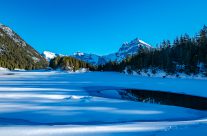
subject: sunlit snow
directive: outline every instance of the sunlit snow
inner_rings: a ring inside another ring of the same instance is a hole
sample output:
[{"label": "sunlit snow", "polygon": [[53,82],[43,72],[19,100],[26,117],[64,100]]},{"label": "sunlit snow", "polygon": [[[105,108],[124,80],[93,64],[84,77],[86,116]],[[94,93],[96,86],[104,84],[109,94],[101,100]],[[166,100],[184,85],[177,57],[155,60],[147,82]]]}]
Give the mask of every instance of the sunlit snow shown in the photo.
[{"label": "sunlit snow", "polygon": [[[179,107],[156,104],[145,103],[123,100],[116,91],[116,88],[120,87],[131,88],[159,89],[159,90],[196,95],[207,97],[207,92],[205,91],[205,87],[207,80],[179,79],[172,79],[154,78],[133,76],[116,73],[104,72],[71,73],[58,71],[12,71],[5,71],[0,73],[0,135],[5,136],[57,136],[80,135],[133,135],[150,136],[154,135],[163,136],[168,134],[175,135],[189,134],[189,130],[191,130],[191,134],[206,135],[207,131],[203,128],[207,128],[207,124],[206,111],[201,111]],[[98,90],[105,86],[112,88],[98,96],[91,95],[90,91]]]}]

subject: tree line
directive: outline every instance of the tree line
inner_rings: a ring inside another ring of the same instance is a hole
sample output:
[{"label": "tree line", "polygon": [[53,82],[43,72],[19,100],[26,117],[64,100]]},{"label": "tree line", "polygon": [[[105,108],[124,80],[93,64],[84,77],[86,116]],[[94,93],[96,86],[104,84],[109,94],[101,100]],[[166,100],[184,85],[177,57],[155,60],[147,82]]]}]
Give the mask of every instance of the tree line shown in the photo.
[{"label": "tree line", "polygon": [[59,69],[71,71],[75,71],[80,69],[82,68],[86,68],[90,70],[90,71],[94,71],[95,69],[95,67],[87,63],[72,57],[68,56],[58,56],[51,60],[50,61],[49,67],[53,68],[54,69]]},{"label": "tree line", "polygon": [[150,69],[155,73],[159,70],[163,70],[169,74],[174,74],[178,72],[182,73],[191,74],[195,74],[202,73],[207,76],[207,28],[205,25],[195,36],[191,37],[187,34],[185,34],[181,36],[176,38],[172,43],[168,40],[164,40],[158,47],[149,49],[142,46],[140,46],[140,47],[137,54],[126,59],[119,63],[115,62],[110,62],[104,65],[99,66],[98,69],[100,71],[117,71],[121,72],[125,70],[127,70],[130,74],[130,72],[135,71],[139,73],[141,70]]}]

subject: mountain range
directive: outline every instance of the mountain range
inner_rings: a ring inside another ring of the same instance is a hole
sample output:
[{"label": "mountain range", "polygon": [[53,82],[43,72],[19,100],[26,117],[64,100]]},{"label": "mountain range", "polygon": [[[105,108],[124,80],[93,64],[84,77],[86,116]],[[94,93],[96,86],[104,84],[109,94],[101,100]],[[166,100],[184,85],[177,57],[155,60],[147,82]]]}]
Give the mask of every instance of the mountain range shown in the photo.
[{"label": "mountain range", "polygon": [[[141,40],[137,38],[128,43],[127,42],[122,44],[122,45],[117,52],[102,56],[94,54],[85,53],[81,52],[77,52],[72,55],[68,55],[71,57],[73,57],[80,60],[96,66],[99,65],[103,65],[111,61],[117,62],[121,62],[122,61],[128,57],[132,56],[138,53],[138,52],[141,47],[144,48],[151,49],[152,47],[152,46]],[[54,53],[48,51],[44,51],[42,55],[49,61],[49,60],[54,58],[58,56],[65,56],[63,55],[62,55]]]}]

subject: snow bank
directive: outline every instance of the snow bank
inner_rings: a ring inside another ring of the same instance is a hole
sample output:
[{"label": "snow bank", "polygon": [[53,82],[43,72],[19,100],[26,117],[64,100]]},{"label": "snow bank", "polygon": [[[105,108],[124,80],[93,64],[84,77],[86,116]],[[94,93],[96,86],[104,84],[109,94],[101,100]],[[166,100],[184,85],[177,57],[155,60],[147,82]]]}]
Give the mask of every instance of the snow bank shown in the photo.
[{"label": "snow bank", "polygon": [[169,74],[162,70],[156,70],[156,72],[152,72],[154,71],[151,69],[142,70],[138,72],[134,71],[129,72],[126,68],[124,71],[125,74],[131,75],[135,75],[141,77],[152,77],[167,78],[175,78],[190,79],[200,79],[204,80],[205,79],[206,81],[207,77],[202,74],[192,75],[194,74],[188,75],[184,73]]},{"label": "snow bank", "polygon": [[0,68],[0,72],[3,71],[9,71],[9,69],[1,67]]}]

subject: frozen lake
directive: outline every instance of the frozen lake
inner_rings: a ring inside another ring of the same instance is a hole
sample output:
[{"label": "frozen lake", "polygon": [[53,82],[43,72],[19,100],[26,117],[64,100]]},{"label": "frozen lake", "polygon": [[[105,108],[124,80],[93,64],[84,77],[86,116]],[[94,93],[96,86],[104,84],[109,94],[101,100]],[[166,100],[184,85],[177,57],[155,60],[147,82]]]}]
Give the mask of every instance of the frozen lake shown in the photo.
[{"label": "frozen lake", "polygon": [[[116,73],[97,72],[81,73],[67,73],[54,71],[26,72],[12,72],[6,71],[0,73],[0,135],[5,136],[54,136],[77,135],[110,135],[114,134],[121,135],[136,135],[138,134],[146,136],[159,135],[207,135],[207,112],[198,110],[180,107],[156,104],[137,102],[122,99],[115,88],[145,89],[193,95],[198,96],[207,97],[206,86],[207,80],[179,79],[167,79],[132,76]],[[106,92],[95,95],[89,91],[94,91],[94,88],[98,90],[105,87],[109,88]]]}]

